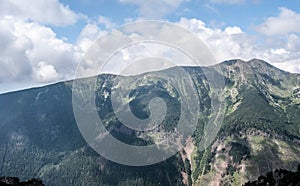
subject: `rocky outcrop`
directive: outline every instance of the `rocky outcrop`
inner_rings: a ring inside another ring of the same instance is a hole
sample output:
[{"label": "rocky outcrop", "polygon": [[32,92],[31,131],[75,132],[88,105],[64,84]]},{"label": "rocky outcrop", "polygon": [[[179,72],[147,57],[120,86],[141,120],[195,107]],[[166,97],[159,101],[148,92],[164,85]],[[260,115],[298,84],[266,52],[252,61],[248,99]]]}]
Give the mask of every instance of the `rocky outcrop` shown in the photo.
[{"label": "rocky outcrop", "polygon": [[0,186],[44,186],[44,183],[43,185],[42,180],[34,178],[26,181],[20,182],[19,178],[15,177],[1,177],[0,180]]},{"label": "rocky outcrop", "polygon": [[281,169],[277,169],[273,172],[269,172],[265,175],[267,176],[260,176],[258,179],[258,180],[252,182],[248,182],[244,185],[247,186],[266,185],[287,185],[296,186],[300,185],[300,165],[299,163],[297,172],[292,172],[287,170]]}]

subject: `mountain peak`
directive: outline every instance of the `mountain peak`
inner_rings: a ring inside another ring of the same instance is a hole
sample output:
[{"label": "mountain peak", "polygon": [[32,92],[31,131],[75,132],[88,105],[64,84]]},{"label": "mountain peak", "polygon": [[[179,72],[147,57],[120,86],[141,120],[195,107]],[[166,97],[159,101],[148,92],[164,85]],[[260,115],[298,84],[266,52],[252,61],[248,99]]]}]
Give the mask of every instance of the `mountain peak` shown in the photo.
[{"label": "mountain peak", "polygon": [[267,65],[269,67],[275,67],[273,66],[267,62],[261,59],[255,58],[252,59],[247,61],[240,59],[235,59],[227,60],[221,63],[221,64],[230,65],[228,66],[235,65],[244,65],[248,64],[252,66],[258,66]]},{"label": "mountain peak", "polygon": [[259,67],[265,66],[266,67],[277,68],[275,67],[269,63],[261,59],[254,58],[250,60],[249,59],[248,63],[255,67],[256,66],[261,66]]},{"label": "mountain peak", "polygon": [[239,59],[237,59],[227,60],[219,64],[222,66],[229,67],[229,66],[233,66],[242,68],[247,71],[248,71],[251,69],[261,71],[266,71],[270,70],[275,71],[286,73],[289,73],[276,67],[272,65],[264,60],[255,58],[252,59],[247,61],[246,61]]},{"label": "mountain peak", "polygon": [[246,62],[240,59],[230,59],[232,60],[227,60],[221,63],[222,64],[230,66],[235,64],[239,64],[244,63]]}]

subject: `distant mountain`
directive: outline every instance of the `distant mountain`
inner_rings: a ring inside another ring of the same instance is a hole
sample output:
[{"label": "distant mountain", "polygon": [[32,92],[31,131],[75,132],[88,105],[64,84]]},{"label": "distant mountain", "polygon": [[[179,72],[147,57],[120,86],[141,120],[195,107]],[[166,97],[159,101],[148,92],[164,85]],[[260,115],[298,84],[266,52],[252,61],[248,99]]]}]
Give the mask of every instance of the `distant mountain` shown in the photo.
[{"label": "distant mountain", "polygon": [[[300,160],[300,75],[286,72],[276,68],[261,60],[255,59],[246,62],[239,60],[230,60],[211,67],[183,67],[191,77],[197,88],[200,104],[199,121],[195,132],[182,150],[172,157],[163,162],[149,166],[139,167],[120,165],[107,160],[96,153],[84,140],[76,124],[72,106],[72,81],[58,83],[52,85],[4,94],[0,95],[0,176],[16,176],[23,180],[34,177],[40,177],[46,185],[185,185],[241,185],[249,181],[254,181],[259,176],[276,169],[296,170]],[[140,118],[146,118],[150,115],[147,106],[150,99],[157,96],[163,98],[166,102],[168,107],[166,119],[162,123],[165,131],[171,131],[178,120],[180,104],[180,99],[176,91],[163,80],[146,73],[135,77],[120,77],[108,74],[104,74],[97,77],[96,104],[100,116],[105,119],[106,126],[116,138],[130,144],[138,145],[151,143],[151,139],[142,138],[133,131],[129,132],[114,115],[110,97],[111,90],[117,85],[116,81],[131,82],[131,78],[139,78],[145,82],[140,84],[132,84],[127,88],[131,90],[129,102],[132,112]],[[225,84],[221,92],[225,105],[222,111],[224,115],[224,120],[215,140],[203,152],[200,148],[205,133],[203,130],[211,114],[212,90],[205,76],[206,72],[212,72],[224,79]],[[73,89],[76,93],[80,93],[91,87],[84,86]],[[92,78],[86,78],[74,81],[88,82]],[[172,68],[162,71],[172,74]],[[217,66],[222,71],[215,71]]]}]

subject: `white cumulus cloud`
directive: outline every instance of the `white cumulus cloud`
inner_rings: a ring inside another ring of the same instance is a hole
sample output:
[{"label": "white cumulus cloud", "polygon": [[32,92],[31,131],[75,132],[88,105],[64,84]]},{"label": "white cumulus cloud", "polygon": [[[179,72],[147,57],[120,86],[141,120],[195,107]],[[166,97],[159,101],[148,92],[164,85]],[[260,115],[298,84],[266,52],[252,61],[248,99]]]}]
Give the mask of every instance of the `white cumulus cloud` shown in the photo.
[{"label": "white cumulus cloud", "polygon": [[54,66],[52,65],[50,65],[43,61],[41,61],[36,65],[34,73],[35,73],[34,75],[38,82],[47,82],[54,81],[58,79],[59,75],[56,70]]},{"label": "white cumulus cloud", "polygon": [[81,31],[77,39],[77,43],[76,44],[81,50],[85,52],[87,51],[89,47],[91,47],[94,42],[99,38],[107,33],[108,33],[108,31],[104,29],[100,29],[97,23],[88,23],[88,24],[84,26],[84,27]]},{"label": "white cumulus cloud", "polygon": [[20,18],[24,20],[28,19],[31,20],[40,22],[44,24],[49,24],[59,26],[63,26],[73,24],[76,22],[79,17],[76,13],[69,9],[69,7],[62,4],[57,0],[0,0],[0,16],[11,16]]},{"label": "white cumulus cloud", "polygon": [[63,40],[56,37],[56,35],[51,28],[39,24],[35,22],[28,22],[12,17],[6,17],[0,20],[0,38],[1,42],[0,47],[1,47],[0,54],[1,57],[0,62],[0,81],[1,87],[5,88],[5,84],[20,82],[27,84],[49,83],[61,80],[64,80],[73,78],[77,64],[82,54],[80,49],[76,46],[67,43]]},{"label": "white cumulus cloud", "polygon": [[211,50],[215,57],[217,61],[221,62],[228,59],[239,58],[245,60],[249,60],[253,58],[259,58],[267,61],[279,68],[292,72],[300,72],[300,39],[298,35],[292,34],[287,35],[284,40],[282,37],[265,37],[265,41],[260,41],[260,38],[250,35],[246,33],[240,28],[236,26],[231,27],[227,27],[224,29],[212,28],[208,27],[205,23],[200,20],[195,19],[191,19],[181,18],[178,24],[190,30],[196,34]]},{"label": "white cumulus cloud", "polygon": [[263,34],[268,35],[282,35],[292,33],[299,33],[300,31],[300,14],[293,11],[289,9],[282,7],[278,16],[274,17],[270,17],[265,20],[265,22],[264,22],[257,27],[257,30]]}]

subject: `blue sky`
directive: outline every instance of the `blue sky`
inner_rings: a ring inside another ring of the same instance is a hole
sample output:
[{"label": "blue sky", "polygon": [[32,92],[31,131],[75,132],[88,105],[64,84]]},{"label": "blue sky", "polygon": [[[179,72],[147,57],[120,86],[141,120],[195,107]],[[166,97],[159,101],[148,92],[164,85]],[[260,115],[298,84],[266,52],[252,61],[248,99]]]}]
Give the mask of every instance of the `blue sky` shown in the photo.
[{"label": "blue sky", "polygon": [[151,19],[169,21],[192,31],[205,43],[214,54],[218,62],[234,58],[249,60],[253,58],[259,58],[267,61],[277,67],[287,71],[300,73],[300,0],[188,0],[68,0],[29,0],[25,1],[15,0],[2,0],[0,4],[0,49],[0,93],[15,90],[42,85],[74,78],[74,74],[77,66],[88,49],[95,40],[117,27],[129,22]]},{"label": "blue sky", "polygon": [[[167,20],[173,22],[177,22],[182,16],[189,19],[194,18],[201,20],[211,27],[224,28],[227,26],[240,26],[246,33],[257,34],[254,29],[255,26],[261,23],[269,17],[278,15],[280,7],[284,7],[296,12],[300,12],[300,4],[299,0],[291,0],[287,1],[283,0],[259,0],[241,1],[237,0],[229,1],[218,0],[212,1],[208,0],[184,1],[174,10],[157,17],[150,15],[142,15],[139,10],[139,6],[135,3],[127,3],[116,0],[99,0],[95,1],[89,0],[81,0],[77,1],[69,0],[61,0],[61,3],[68,6],[73,10],[84,14],[88,17],[89,21],[96,21],[99,16],[107,17],[118,26],[124,24],[126,19],[131,19],[135,20],[140,18],[141,16],[147,19],[152,19]],[[75,25],[64,27],[53,27],[59,37],[64,37],[68,38],[70,42],[74,42],[87,20],[81,20]],[[157,10],[153,10],[154,13]]]}]

